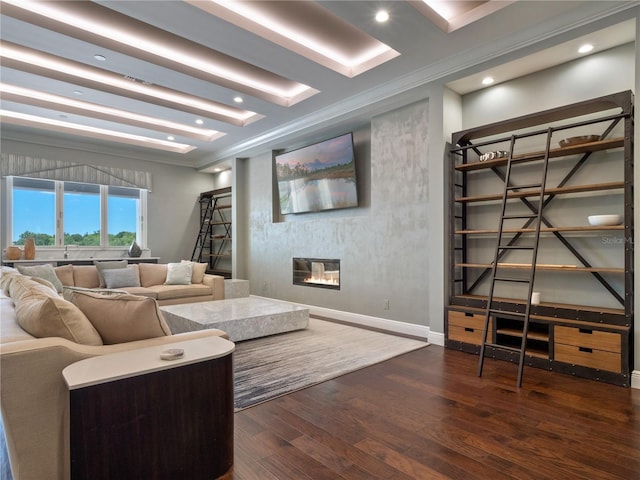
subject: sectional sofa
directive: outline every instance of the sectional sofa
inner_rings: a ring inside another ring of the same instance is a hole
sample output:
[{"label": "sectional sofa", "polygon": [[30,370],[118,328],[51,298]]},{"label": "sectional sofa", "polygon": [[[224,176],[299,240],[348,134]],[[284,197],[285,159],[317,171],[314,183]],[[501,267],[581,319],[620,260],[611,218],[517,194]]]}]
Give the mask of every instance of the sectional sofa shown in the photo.
[{"label": "sectional sofa", "polygon": [[[191,279],[202,283],[167,284],[169,265],[141,264],[119,274],[100,275],[96,266],[45,267],[43,276],[28,276],[3,266],[0,278],[0,403],[6,442],[14,480],[66,480],[70,477],[69,424],[69,396],[61,371],[68,365],[90,357],[209,336],[226,336],[225,332],[216,329],[172,335],[157,305],[224,298],[224,280],[199,272]],[[134,272],[140,286],[113,286],[130,282],[125,277]],[[58,282],[52,282],[43,277],[49,276],[52,267]]]}]

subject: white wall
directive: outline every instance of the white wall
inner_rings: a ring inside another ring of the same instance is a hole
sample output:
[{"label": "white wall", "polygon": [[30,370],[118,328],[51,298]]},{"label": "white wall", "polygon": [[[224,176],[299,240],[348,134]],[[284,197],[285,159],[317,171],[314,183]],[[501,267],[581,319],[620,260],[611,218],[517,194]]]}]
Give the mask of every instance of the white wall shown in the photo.
[{"label": "white wall", "polygon": [[[61,148],[31,144],[8,140],[3,140],[2,145],[3,152],[57,160],[118,167],[151,172],[152,176],[153,191],[148,194],[148,231],[147,240],[152,256],[158,256],[162,262],[177,261],[191,257],[199,228],[198,196],[200,192],[210,190],[214,187],[212,174],[198,173],[195,169],[91,152],[87,150]],[[9,212],[5,211],[3,201],[2,216],[2,225],[7,225]]]}]

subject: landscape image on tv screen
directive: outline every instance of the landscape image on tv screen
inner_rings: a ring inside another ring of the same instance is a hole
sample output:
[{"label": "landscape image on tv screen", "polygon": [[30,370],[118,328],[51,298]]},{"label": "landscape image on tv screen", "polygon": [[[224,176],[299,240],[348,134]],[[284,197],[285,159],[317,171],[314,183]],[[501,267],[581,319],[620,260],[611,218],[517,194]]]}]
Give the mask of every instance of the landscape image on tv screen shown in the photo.
[{"label": "landscape image on tv screen", "polygon": [[276,155],[275,160],[281,214],[300,213],[354,207],[358,206],[357,195],[355,161],[352,132],[292,151]]}]

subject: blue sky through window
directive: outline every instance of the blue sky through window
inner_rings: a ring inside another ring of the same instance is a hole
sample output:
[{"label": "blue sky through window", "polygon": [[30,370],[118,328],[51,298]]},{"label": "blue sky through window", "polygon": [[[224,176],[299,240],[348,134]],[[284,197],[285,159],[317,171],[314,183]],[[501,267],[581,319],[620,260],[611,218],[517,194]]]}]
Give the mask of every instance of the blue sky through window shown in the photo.
[{"label": "blue sky through window", "polygon": [[[17,241],[22,233],[28,230],[37,233],[55,234],[55,197],[54,192],[27,190],[15,188],[13,192],[14,205],[13,203],[13,241]],[[67,199],[71,201],[65,209],[65,233],[78,234],[92,233],[100,229],[99,206],[99,198],[85,195],[74,195],[66,193]],[[136,199],[116,196],[109,196],[109,229],[110,233],[116,234],[122,231],[136,232]]]}]

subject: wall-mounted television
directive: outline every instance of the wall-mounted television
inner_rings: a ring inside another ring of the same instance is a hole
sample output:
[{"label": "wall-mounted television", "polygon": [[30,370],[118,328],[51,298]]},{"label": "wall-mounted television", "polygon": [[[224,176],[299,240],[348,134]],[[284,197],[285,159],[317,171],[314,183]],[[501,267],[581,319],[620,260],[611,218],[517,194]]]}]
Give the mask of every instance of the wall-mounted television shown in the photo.
[{"label": "wall-mounted television", "polygon": [[311,212],[354,207],[358,207],[358,201],[353,136],[351,132],[346,134],[303,147],[299,149],[275,155],[275,163],[279,197],[280,213],[285,214]]}]

